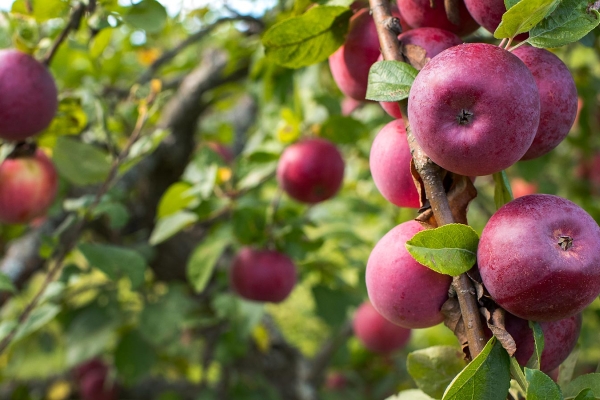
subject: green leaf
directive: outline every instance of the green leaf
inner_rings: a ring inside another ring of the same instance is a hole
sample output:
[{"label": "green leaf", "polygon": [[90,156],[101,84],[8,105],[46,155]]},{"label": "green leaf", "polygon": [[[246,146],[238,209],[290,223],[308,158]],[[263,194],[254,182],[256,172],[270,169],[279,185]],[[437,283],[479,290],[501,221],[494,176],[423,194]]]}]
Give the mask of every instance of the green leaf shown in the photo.
[{"label": "green leaf", "polygon": [[532,46],[545,48],[558,47],[580,40],[600,23],[600,13],[596,10],[588,10],[588,2],[579,0],[563,0],[553,12],[530,31],[528,41]]},{"label": "green leaf", "polygon": [[122,337],[115,350],[114,359],[115,365],[120,376],[130,384],[138,380],[148,374],[156,361],[157,357],[153,348],[146,341],[142,335],[138,331],[134,330],[129,332]]},{"label": "green leaf", "polygon": [[342,144],[350,144],[355,143],[360,139],[368,136],[369,130],[363,123],[351,117],[338,115],[332,115],[322,124],[320,131],[320,136],[335,143]]},{"label": "green leaf", "polygon": [[513,200],[513,196],[511,187],[507,176],[505,170],[493,174],[493,178],[495,183],[494,195],[494,199],[497,210],[498,209],[507,203]]},{"label": "green leaf", "polygon": [[504,3],[507,10],[508,10],[520,1],[521,0],[504,0]]},{"label": "green leaf", "polygon": [[146,267],[146,263],[143,257],[137,251],[111,245],[84,243],[79,245],[79,249],[83,254],[91,266],[97,268],[106,274],[111,280],[117,280],[123,276],[127,276],[131,282],[132,288],[137,288],[144,282],[144,278]]},{"label": "green leaf", "polygon": [[335,290],[323,285],[317,285],[312,288],[312,293],[314,297],[316,305],[316,314],[320,317],[328,324],[335,327],[339,326],[347,320],[347,310],[349,306],[357,305],[360,301],[353,295],[342,289]]},{"label": "green leaf", "polygon": [[435,346],[424,349],[415,351],[408,354],[407,361],[407,370],[419,388],[427,394],[435,398],[441,398],[446,388],[454,378],[466,365],[462,351],[452,346]]},{"label": "green leaf", "polygon": [[111,166],[106,154],[97,148],[91,145],[72,138],[61,136],[57,140],[53,153],[53,161],[59,173],[68,180],[73,183],[81,186],[99,183],[104,181],[107,177],[110,170]]},{"label": "green leaf", "polygon": [[260,242],[262,240],[266,239],[266,214],[264,208],[241,207],[236,209],[232,214],[233,233],[240,243],[245,244],[251,244]]},{"label": "green leaf", "polygon": [[52,304],[43,304],[32,311],[28,318],[20,326],[15,335],[13,340],[16,341],[38,330],[51,321],[61,310],[59,306]]},{"label": "green leaf", "polygon": [[411,87],[419,71],[407,63],[393,60],[385,60],[377,62],[371,66],[368,78],[368,86],[366,95],[366,99],[377,101],[399,101],[407,98]]},{"label": "green leaf", "polygon": [[596,398],[594,395],[593,391],[591,389],[587,388],[588,389],[583,389],[575,398],[575,400],[595,400]]},{"label": "green leaf", "polygon": [[185,289],[181,286],[171,285],[167,294],[161,297],[157,302],[151,303],[147,303],[140,314],[140,320],[139,329],[141,333],[147,341],[157,346],[172,343],[177,340],[180,334],[188,312],[193,308],[193,303]]},{"label": "green leaf", "polygon": [[63,0],[30,0],[32,13],[30,13],[26,5],[26,0],[16,0],[13,4],[11,10],[12,13],[16,13],[34,16],[38,22],[43,22],[49,19],[63,17],[68,13],[69,7],[69,1]]},{"label": "green leaf", "polygon": [[344,42],[352,12],[349,8],[337,6],[318,6],[312,8],[301,16],[289,18],[274,25],[263,35],[262,42],[265,47],[265,53],[274,63],[290,68],[298,68],[318,63],[326,59],[338,49]]},{"label": "green leaf", "polygon": [[475,263],[477,259],[476,255],[479,238],[476,232],[470,226],[459,224],[449,224],[440,227],[419,232],[413,236],[413,238],[406,242],[406,247],[408,251],[418,262],[439,273],[453,276],[457,276],[469,270]]},{"label": "green leaf", "polygon": [[142,29],[149,33],[157,33],[163,30],[166,23],[167,13],[164,7],[160,3],[155,0],[144,0],[131,6],[123,16],[125,22],[136,29]]},{"label": "green leaf", "polygon": [[539,323],[534,321],[529,321],[529,326],[533,332],[535,346],[534,351],[531,358],[527,364],[528,367],[534,369],[539,369],[541,364],[541,357],[544,347],[544,337],[543,332]]},{"label": "green leaf", "polygon": [[409,389],[401,392],[396,395],[387,398],[386,400],[434,400],[420,390],[416,389]]},{"label": "green leaf", "polygon": [[159,219],[156,224],[149,239],[149,244],[153,246],[157,245],[170,238],[177,233],[193,224],[199,220],[197,214],[187,211],[180,211]]},{"label": "green leaf", "polygon": [[237,186],[237,190],[247,190],[255,187],[261,184],[265,180],[274,174],[277,166],[277,162],[271,162],[266,164],[259,166],[255,168],[241,179]]},{"label": "green leaf", "polygon": [[494,336],[488,342],[480,354],[473,360],[463,370],[451,383],[444,394],[442,400],[464,400],[468,399],[477,400],[481,399],[492,400],[505,400],[507,396],[510,385],[510,362],[508,354]]},{"label": "green leaf", "polygon": [[525,368],[525,374],[528,384],[526,395],[526,400],[563,400],[562,394],[557,384],[548,376],[539,370],[533,369]]},{"label": "green leaf", "polygon": [[8,276],[4,273],[0,272],[0,292],[5,291],[13,293],[17,292],[16,288],[13,283],[9,276]]},{"label": "green leaf", "polygon": [[524,395],[527,388],[527,381],[522,369],[515,357],[514,356],[510,358],[510,367],[511,377],[515,380],[519,387],[523,390]]},{"label": "green leaf", "polygon": [[563,388],[563,393],[566,399],[576,397],[583,389],[590,389],[593,393],[595,397],[600,397],[600,373],[593,373],[580,376],[576,378]]},{"label": "green leaf", "polygon": [[186,208],[192,208],[198,205],[198,199],[189,193],[192,185],[186,182],[175,182],[166,190],[162,196],[158,206],[157,217],[160,219],[180,211]]},{"label": "green leaf", "polygon": [[521,0],[502,15],[502,21],[494,33],[494,37],[499,39],[504,38],[512,38],[520,33],[527,32],[540,22],[556,8],[561,0]]},{"label": "green leaf", "polygon": [[560,387],[564,389],[572,380],[576,364],[579,357],[580,347],[577,343],[574,349],[560,366],[559,370],[558,383]]},{"label": "green leaf", "polygon": [[189,259],[187,266],[187,274],[188,280],[192,285],[198,294],[204,290],[210,279],[217,262],[228,245],[232,243],[232,237],[231,226],[228,224],[223,224],[215,227],[195,249]]}]

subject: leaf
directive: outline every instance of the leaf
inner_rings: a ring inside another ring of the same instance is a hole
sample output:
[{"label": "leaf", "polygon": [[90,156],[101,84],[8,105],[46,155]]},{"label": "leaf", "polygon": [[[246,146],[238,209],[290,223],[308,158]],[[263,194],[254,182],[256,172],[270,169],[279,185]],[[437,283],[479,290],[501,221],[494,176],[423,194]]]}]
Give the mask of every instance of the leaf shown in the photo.
[{"label": "leaf", "polygon": [[347,319],[347,310],[349,306],[358,305],[360,301],[353,295],[342,289],[332,289],[327,286],[321,285],[317,285],[312,288],[312,292],[316,305],[316,314],[324,320],[328,324],[335,327],[342,325]]},{"label": "leaf", "polygon": [[43,304],[32,311],[28,318],[21,324],[14,337],[13,341],[16,341],[32,333],[41,328],[52,320],[60,312],[61,308],[54,304]]},{"label": "leaf", "polygon": [[255,187],[274,174],[277,166],[277,162],[271,162],[255,168],[241,179],[237,186],[237,190],[247,190]]},{"label": "leaf", "polygon": [[463,370],[451,383],[444,394],[442,400],[459,400],[468,399],[477,400],[481,399],[492,400],[505,400],[510,386],[509,357],[507,353],[494,336],[488,342],[480,354],[467,365]]},{"label": "leaf", "polygon": [[595,400],[596,398],[594,395],[594,394],[591,389],[587,388],[589,389],[583,389],[575,398],[575,400]]},{"label": "leaf", "polygon": [[251,244],[260,242],[262,240],[266,239],[266,216],[265,209],[262,207],[257,208],[245,207],[241,207],[234,210],[232,217],[233,233],[240,243],[245,244]]},{"label": "leaf", "polygon": [[424,349],[415,351],[407,355],[407,370],[419,388],[427,394],[435,398],[441,398],[446,388],[454,378],[466,365],[462,351],[452,346],[435,346]]},{"label": "leaf", "polygon": [[103,272],[112,280],[117,280],[123,276],[127,276],[131,282],[132,288],[137,288],[144,282],[144,278],[146,267],[146,262],[142,256],[136,251],[112,245],[85,243],[79,244],[79,249],[83,254],[91,266],[95,267]]},{"label": "leaf", "polygon": [[504,3],[507,10],[508,10],[520,1],[521,0],[504,0]]},{"label": "leaf", "polygon": [[163,242],[171,237],[199,220],[197,214],[187,211],[180,211],[159,219],[156,224],[149,239],[149,245],[155,246]]},{"label": "leaf", "polygon": [[228,224],[223,224],[215,227],[195,249],[189,259],[187,266],[187,274],[188,280],[192,285],[197,293],[202,292],[208,283],[218,260],[227,246],[232,243],[232,237],[231,226]]},{"label": "leaf", "polygon": [[530,30],[541,21],[556,8],[561,0],[522,0],[510,8],[507,12],[503,14],[501,22],[494,33],[494,37],[499,39],[506,38],[512,38],[519,34]]},{"label": "leaf", "polygon": [[407,389],[409,390],[404,390],[396,395],[387,398],[386,400],[434,400],[420,390],[416,389]]},{"label": "leaf", "polygon": [[115,350],[114,358],[114,362],[120,376],[124,378],[130,384],[138,380],[148,374],[156,361],[157,357],[154,350],[137,330],[126,333],[120,340]]},{"label": "leaf", "polygon": [[193,308],[193,303],[183,286],[177,285],[170,285],[167,294],[161,297],[157,302],[151,303],[147,303],[140,314],[140,319],[139,330],[148,342],[157,346],[162,345],[167,345],[177,339],[181,333],[187,314]]},{"label": "leaf", "polygon": [[541,364],[541,357],[544,347],[544,337],[543,332],[539,323],[534,321],[529,321],[529,326],[533,332],[535,346],[534,347],[534,352],[532,355],[532,357],[527,364],[528,367],[534,369],[539,369]]},{"label": "leaf", "polygon": [[13,293],[14,293],[18,292],[12,281],[10,277],[4,273],[0,272],[0,292],[5,291]]},{"label": "leaf", "polygon": [[374,63],[371,67],[368,78],[368,86],[366,95],[366,99],[377,101],[399,101],[407,98],[411,87],[418,73],[417,69],[406,63],[393,60],[385,60]]},{"label": "leaf", "polygon": [[566,399],[576,397],[583,389],[590,389],[593,393],[595,397],[600,397],[600,373],[593,373],[580,376],[576,378],[572,381],[563,389],[563,393]]},{"label": "leaf", "polygon": [[575,0],[563,0],[552,13],[533,28],[529,33],[529,39],[527,40],[532,46],[545,48],[558,47],[580,40],[600,23],[600,13],[596,10],[588,10],[587,1]]},{"label": "leaf", "polygon": [[479,240],[477,233],[470,226],[459,224],[449,224],[434,229],[430,229],[422,231],[414,235],[413,238],[406,242],[406,248],[416,261],[439,273],[448,275],[457,276],[469,270],[475,263],[477,259],[477,247]]},{"label": "leaf", "polygon": [[571,381],[573,376],[576,364],[579,357],[580,347],[579,345],[576,345],[574,349],[560,366],[559,370],[558,383],[561,388],[565,388]]},{"label": "leaf", "polygon": [[338,49],[344,42],[352,12],[349,8],[338,6],[315,6],[301,16],[289,18],[274,25],[264,34],[262,42],[265,47],[265,55],[274,62],[282,66],[294,69],[318,63],[326,59]]},{"label": "leaf", "polygon": [[510,367],[511,377],[515,380],[519,387],[523,390],[523,395],[527,387],[527,381],[522,369],[515,357],[514,356],[510,358]]},{"label": "leaf", "polygon": [[[69,2],[65,0],[16,0],[12,5],[11,12],[16,13],[34,16],[38,22],[43,22],[53,18],[59,18],[64,16],[68,13],[69,7]],[[25,1],[31,1],[31,7],[32,13],[29,12]]]},{"label": "leaf", "polygon": [[111,166],[106,154],[92,145],[67,137],[62,136],[58,137],[56,145],[53,151],[53,161],[57,169],[61,175],[74,184],[82,186],[103,182],[107,177],[110,170]]},{"label": "leaf", "polygon": [[339,144],[349,144],[356,143],[359,139],[363,138],[369,134],[369,129],[360,121],[351,117],[338,115],[332,115],[322,124],[320,131],[320,136],[333,142]]},{"label": "leaf", "polygon": [[144,0],[128,8],[126,13],[123,16],[124,21],[136,29],[142,29],[149,33],[157,33],[163,30],[166,23],[167,13],[164,7],[160,3],[155,0]]},{"label": "leaf", "polygon": [[509,181],[505,171],[503,171],[493,174],[495,185],[494,194],[494,198],[496,209],[498,209],[507,203],[514,199]]},{"label": "leaf", "polygon": [[563,400],[562,394],[558,386],[549,376],[538,370],[534,369],[525,368],[525,375],[528,382],[526,397],[527,400]]},{"label": "leaf", "polygon": [[165,191],[161,198],[158,206],[157,215],[159,219],[163,218],[187,208],[192,208],[198,205],[198,199],[190,194],[190,190],[193,186],[186,182],[175,182]]}]

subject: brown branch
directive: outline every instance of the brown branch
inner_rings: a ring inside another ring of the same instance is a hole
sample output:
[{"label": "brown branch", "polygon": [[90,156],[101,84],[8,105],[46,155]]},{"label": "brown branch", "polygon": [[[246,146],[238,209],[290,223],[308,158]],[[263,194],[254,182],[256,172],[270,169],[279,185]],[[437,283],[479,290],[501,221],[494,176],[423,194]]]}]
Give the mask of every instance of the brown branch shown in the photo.
[{"label": "brown branch", "polygon": [[[49,51],[45,56],[42,61],[43,65],[49,66],[54,56],[58,50],[60,46],[68,36],[69,33],[78,29],[80,25],[81,20],[84,14],[88,7],[82,2],[78,2],[75,6],[73,6],[69,20],[67,24],[52,45],[51,49]],[[90,2],[90,4],[93,8],[95,6],[95,2]]]},{"label": "brown branch", "polygon": [[[399,102],[406,128],[408,140],[416,169],[422,179],[427,197],[431,206],[438,226],[455,222],[442,181],[443,171],[440,167],[433,163],[416,142],[410,128],[407,111],[407,100]],[[480,353],[486,343],[483,331],[483,326],[473,284],[467,276],[464,274],[453,279],[453,283],[459,302],[462,316],[466,331],[470,354],[473,358]],[[376,24],[384,60],[402,60],[403,58],[396,31],[389,28],[392,16],[388,0],[370,0],[371,11]]]}]

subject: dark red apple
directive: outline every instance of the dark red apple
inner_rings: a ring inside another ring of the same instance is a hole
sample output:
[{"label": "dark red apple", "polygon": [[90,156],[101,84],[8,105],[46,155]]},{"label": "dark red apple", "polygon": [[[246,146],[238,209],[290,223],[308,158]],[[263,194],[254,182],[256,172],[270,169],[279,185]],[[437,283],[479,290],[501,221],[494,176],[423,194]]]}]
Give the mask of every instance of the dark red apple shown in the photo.
[{"label": "dark red apple", "polygon": [[20,223],[26,223],[45,214],[55,198],[58,181],[57,173],[51,161],[39,148],[33,156],[18,156],[14,158],[7,158],[0,166],[0,222],[13,224]]},{"label": "dark red apple", "polygon": [[356,336],[365,348],[375,353],[384,354],[389,354],[404,347],[409,341],[411,334],[411,330],[396,325],[389,321],[379,314],[371,304],[367,301],[362,304],[355,313],[353,321],[353,329]]},{"label": "dark red apple", "polygon": [[286,148],[279,161],[277,169],[277,179],[280,186],[291,197],[301,202],[313,204],[326,200],[334,196],[342,185],[344,173],[344,162],[340,153],[334,144],[324,139],[314,138],[300,141]]},{"label": "dark red apple", "polygon": [[244,246],[238,253],[233,261],[229,276],[231,286],[235,292],[245,299],[256,301],[277,303],[282,301],[290,294],[296,283],[296,267],[290,258],[279,252],[272,250],[259,250]]},{"label": "dark red apple", "polygon": [[473,176],[492,174],[508,167],[520,159],[529,148],[535,136],[539,122],[540,104],[537,86],[531,72],[519,58],[498,46],[481,43],[467,43],[447,49],[429,61],[416,77],[409,94],[408,113],[415,139],[431,159],[443,168],[462,175]]},{"label": "dark red apple", "polygon": [[600,294],[600,227],[586,211],[570,201],[553,195],[537,194],[518,198],[501,207],[490,219],[483,230],[478,249],[478,264],[482,280],[490,295],[498,304],[509,312],[524,319],[536,321],[555,321],[572,316],[580,312]]},{"label": "dark red apple", "polygon": [[[489,32],[494,33],[502,19],[502,15],[507,11],[504,0],[487,0],[483,1],[479,0],[463,0],[470,14],[475,21],[489,31]],[[518,35],[514,39],[521,41],[527,39],[528,33]]]},{"label": "dark red apple", "polygon": [[369,298],[373,306],[383,317],[396,324],[405,328],[424,328],[433,326],[443,321],[444,317],[440,311],[443,304],[448,298],[448,290],[453,278],[449,276],[440,274],[416,262],[405,248],[405,243],[424,228],[417,221],[408,221],[397,226],[387,233],[376,245],[369,257],[366,270],[366,284]]},{"label": "dark red apple", "polygon": [[538,190],[537,184],[528,182],[521,178],[518,177],[511,180],[511,188],[513,193],[513,197],[516,198],[521,197],[532,194],[536,194]]},{"label": "dark red apple", "polygon": [[107,382],[107,377],[106,372],[98,370],[93,370],[82,377],[79,383],[79,390],[82,400],[118,400],[118,387],[113,383]]},{"label": "dark red apple", "polygon": [[447,18],[443,0],[398,0],[397,3],[407,24],[413,28],[432,27],[443,29],[457,34],[463,36],[470,34],[480,27],[469,13],[463,1],[458,0],[460,24],[456,25]]},{"label": "dark red apple", "polygon": [[539,91],[540,103],[540,120],[536,135],[533,142],[528,150],[522,158],[524,160],[540,157],[555,148],[566,137],[574,123],[577,114],[578,102],[576,85],[567,67],[558,57],[547,50],[528,46],[523,46],[514,50],[513,54],[520,58],[533,74]]},{"label": "dark red apple", "polygon": [[[409,45],[419,46],[425,50],[425,57],[431,59],[441,52],[446,49],[463,43],[462,39],[453,33],[439,28],[426,27],[411,30],[400,34],[398,38],[404,46]],[[380,102],[383,109],[390,115],[395,118],[402,118],[399,106],[397,102]],[[382,56],[378,58],[381,60]]]},{"label": "dark red apple", "polygon": [[420,199],[410,171],[410,163],[412,158],[406,135],[406,131],[402,119],[397,119],[385,125],[375,138],[371,148],[369,161],[372,177],[378,189],[385,199],[400,207],[420,208]]},{"label": "dark red apple", "polygon": [[83,363],[77,366],[73,371],[75,377],[78,381],[85,376],[93,371],[100,371],[105,373],[103,374],[108,374],[109,367],[101,360],[97,358],[94,358]]},{"label": "dark red apple", "polygon": [[16,50],[0,50],[0,107],[0,138],[12,141],[23,140],[42,131],[47,128],[56,113],[58,103],[57,96],[57,89],[53,78],[47,68],[29,55]]}]

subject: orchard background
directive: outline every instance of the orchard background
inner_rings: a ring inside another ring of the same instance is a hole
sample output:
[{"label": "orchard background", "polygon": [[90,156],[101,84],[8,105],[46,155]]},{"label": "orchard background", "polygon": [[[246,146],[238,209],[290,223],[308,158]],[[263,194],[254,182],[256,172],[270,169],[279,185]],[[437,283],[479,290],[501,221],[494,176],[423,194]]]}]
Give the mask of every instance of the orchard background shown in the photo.
[{"label": "orchard background", "polygon": [[[162,4],[154,0],[133,2],[110,0],[16,0],[9,11],[0,13],[0,48],[16,48],[41,60],[51,54],[50,70],[59,88],[59,108],[50,126],[31,140],[52,158],[60,177],[58,194],[47,216],[26,224],[0,224],[0,286],[1,312],[0,399],[293,399],[383,399],[417,386],[436,398],[465,365],[457,337],[445,326],[413,330],[407,347],[385,356],[368,351],[353,334],[351,324],[355,309],[366,300],[365,268],[370,252],[382,236],[399,223],[416,218],[416,209],[394,207],[379,194],[369,171],[369,153],[374,137],[391,119],[376,102],[353,104],[336,87],[325,59],[343,43],[351,14],[349,0],[279,2],[263,13],[241,14],[225,2],[168,14]],[[567,64],[576,82],[579,99],[578,117],[567,138],[553,151],[535,160],[518,162],[506,171],[515,197],[533,192],[555,194],[572,200],[600,222],[600,44],[597,27],[576,42],[551,50]],[[299,203],[280,190],[274,173],[284,148],[307,136],[325,138],[339,147],[345,163],[343,186],[334,198],[312,205]],[[297,267],[298,281],[290,296],[278,304],[245,301],[231,291],[228,274],[233,258],[242,246],[270,247],[288,255]],[[313,7],[343,7],[328,37],[306,38],[290,53],[282,56],[264,34],[276,23],[304,15]],[[577,348],[564,365],[563,381],[600,369],[600,304],[597,300],[584,310],[583,325]],[[468,208],[468,222],[479,234],[496,209],[494,179],[486,175],[475,180],[478,195]],[[428,369],[407,371],[407,354],[440,344],[454,347]],[[82,364],[94,366],[97,376],[93,392],[107,391],[106,397],[82,397]],[[500,43],[482,28],[464,40]],[[421,392],[408,391],[400,399],[428,398]],[[14,149],[8,141],[0,149],[3,159]],[[600,381],[587,385],[600,398]],[[306,53],[299,61],[293,51]]]}]

